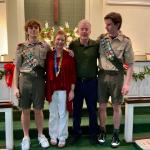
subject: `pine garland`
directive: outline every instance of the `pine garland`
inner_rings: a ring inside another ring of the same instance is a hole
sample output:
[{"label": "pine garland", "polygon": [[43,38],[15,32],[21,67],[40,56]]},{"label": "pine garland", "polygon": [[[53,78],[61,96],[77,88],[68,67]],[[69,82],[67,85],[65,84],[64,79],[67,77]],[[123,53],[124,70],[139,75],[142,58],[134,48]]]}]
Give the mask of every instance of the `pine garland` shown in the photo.
[{"label": "pine garland", "polygon": [[[133,75],[132,75],[134,80],[136,81],[141,80],[141,81],[145,79],[146,77],[146,75],[150,75],[150,68],[148,66],[144,66],[144,71],[142,71],[138,73],[135,73],[134,71]],[[5,74],[5,71],[4,70],[0,70],[0,81]]]},{"label": "pine garland", "polygon": [[0,71],[0,81],[5,74],[5,71],[1,70]]},{"label": "pine garland", "polygon": [[144,66],[144,71],[137,73],[134,72],[132,76],[133,76],[133,78],[135,81],[140,80],[141,80],[145,79],[146,75],[150,75],[150,68],[148,66]]}]

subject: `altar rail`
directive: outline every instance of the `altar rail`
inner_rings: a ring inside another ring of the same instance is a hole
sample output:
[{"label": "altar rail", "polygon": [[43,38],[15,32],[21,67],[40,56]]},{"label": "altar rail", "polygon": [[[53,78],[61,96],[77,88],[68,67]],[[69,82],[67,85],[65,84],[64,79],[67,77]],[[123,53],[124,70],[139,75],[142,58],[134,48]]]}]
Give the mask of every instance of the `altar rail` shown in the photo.
[{"label": "altar rail", "polygon": [[13,112],[12,114],[13,108],[11,107],[13,107],[12,103],[8,100],[8,103],[7,101],[3,102],[0,102],[0,112],[4,112],[5,114],[5,137],[6,145],[6,149],[11,150],[12,150],[14,145],[13,138],[13,114],[12,116]]},{"label": "altar rail", "polygon": [[134,107],[146,107],[150,106],[150,97],[129,97],[125,98],[125,126],[124,137],[126,142],[133,142],[133,119],[134,111]]}]

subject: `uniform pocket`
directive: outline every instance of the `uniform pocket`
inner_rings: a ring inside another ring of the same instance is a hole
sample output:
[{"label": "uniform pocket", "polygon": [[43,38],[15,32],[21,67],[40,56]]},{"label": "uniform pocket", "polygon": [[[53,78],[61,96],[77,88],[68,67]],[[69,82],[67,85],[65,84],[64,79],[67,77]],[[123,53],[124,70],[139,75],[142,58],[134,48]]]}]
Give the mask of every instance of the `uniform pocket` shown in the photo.
[{"label": "uniform pocket", "polygon": [[124,52],[124,48],[122,47],[120,47],[116,49],[115,52],[115,53],[118,58],[122,58]]},{"label": "uniform pocket", "polygon": [[40,49],[40,59],[46,59],[46,57],[47,51],[44,49]]}]

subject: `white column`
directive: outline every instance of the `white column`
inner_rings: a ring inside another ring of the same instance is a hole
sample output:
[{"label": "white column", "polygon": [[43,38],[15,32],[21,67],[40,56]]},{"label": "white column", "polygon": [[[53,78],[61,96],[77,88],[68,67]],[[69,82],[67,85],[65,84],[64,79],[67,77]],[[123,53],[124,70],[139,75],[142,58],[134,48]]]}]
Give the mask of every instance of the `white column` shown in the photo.
[{"label": "white column", "polygon": [[25,15],[24,4],[24,0],[17,0],[17,17],[18,31],[18,42],[21,42],[25,40],[25,33],[24,29],[25,21]]},{"label": "white column", "polygon": [[24,41],[25,39],[24,26],[25,22],[24,7],[24,0],[6,0],[7,12],[7,19],[8,35],[8,53],[12,60],[15,57],[16,45],[19,43]]},{"label": "white column", "polygon": [[8,54],[8,44],[7,29],[7,19],[6,15],[7,17],[6,10],[6,2],[4,1],[5,2],[0,2],[0,55]]}]

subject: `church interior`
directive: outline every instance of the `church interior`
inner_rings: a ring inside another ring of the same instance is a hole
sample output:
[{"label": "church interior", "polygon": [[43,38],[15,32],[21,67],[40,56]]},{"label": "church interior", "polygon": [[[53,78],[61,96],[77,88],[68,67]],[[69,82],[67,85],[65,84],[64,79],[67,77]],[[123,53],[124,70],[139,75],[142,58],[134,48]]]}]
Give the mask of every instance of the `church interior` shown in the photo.
[{"label": "church interior", "polygon": [[[134,53],[134,77],[131,82],[130,89],[123,106],[122,105],[123,113],[123,117],[121,123],[121,145],[117,150],[129,150],[144,149],[137,145],[139,139],[149,139],[147,143],[142,141],[146,146],[149,142],[149,150],[150,148],[150,109],[150,18],[150,0],[0,0],[0,149],[12,149],[16,150],[21,148],[19,144],[23,134],[21,129],[20,118],[20,112],[17,106],[17,101],[13,93],[13,86],[7,86],[5,75],[3,75],[4,65],[8,63],[13,64],[15,57],[16,48],[17,44],[23,42],[26,38],[24,30],[24,26],[26,21],[31,19],[35,19],[41,22],[42,30],[49,28],[56,30],[60,27],[64,28],[66,26],[73,31],[77,26],[78,22],[82,19],[87,19],[91,24],[91,33],[90,38],[96,40],[99,35],[106,32],[104,21],[104,16],[110,12],[117,12],[121,14],[123,19],[122,24],[121,31],[131,39]],[[85,137],[79,144],[74,146],[68,145],[63,149],[68,150],[73,150],[78,148],[80,150],[88,149],[93,150],[100,149],[111,150],[107,142],[104,146],[99,145],[93,146],[90,145],[86,137],[88,130],[87,110],[84,106],[82,125],[83,132]],[[35,139],[37,135],[35,128],[36,128],[33,122],[31,122],[31,132],[30,132],[33,145],[30,149],[40,149],[36,140]],[[48,137],[48,104],[45,104],[44,115],[45,115],[44,128],[44,132]],[[112,118],[112,108],[110,103],[108,110],[108,134],[113,127]],[[69,124],[69,131],[72,132],[72,118],[70,115]],[[52,146],[48,149],[54,150],[58,148]],[[33,112],[31,112],[31,117],[33,120]],[[110,141],[109,134],[108,137]]]}]

